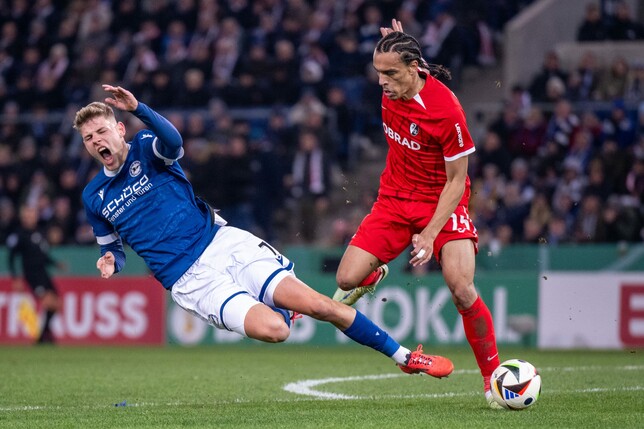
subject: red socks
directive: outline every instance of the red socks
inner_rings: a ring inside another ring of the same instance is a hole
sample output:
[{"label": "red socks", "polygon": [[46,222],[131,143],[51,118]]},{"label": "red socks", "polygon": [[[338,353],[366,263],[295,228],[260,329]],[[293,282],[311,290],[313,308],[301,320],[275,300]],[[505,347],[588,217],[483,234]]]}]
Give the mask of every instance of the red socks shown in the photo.
[{"label": "red socks", "polygon": [[366,278],[362,280],[358,286],[358,287],[367,286],[373,285],[376,281],[377,280],[380,273],[378,268],[375,269],[377,270],[372,271]]},{"label": "red socks", "polygon": [[489,378],[492,372],[499,366],[500,362],[496,343],[492,316],[488,308],[480,296],[469,309],[458,311],[462,316],[466,337],[474,353],[478,365],[484,378],[484,387],[486,391],[490,389]]}]

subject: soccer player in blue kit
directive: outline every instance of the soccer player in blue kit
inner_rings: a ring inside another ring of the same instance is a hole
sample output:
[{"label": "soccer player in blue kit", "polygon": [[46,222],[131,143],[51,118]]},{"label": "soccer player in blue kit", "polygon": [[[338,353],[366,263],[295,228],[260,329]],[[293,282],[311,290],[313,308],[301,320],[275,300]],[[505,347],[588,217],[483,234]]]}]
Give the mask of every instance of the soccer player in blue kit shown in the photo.
[{"label": "soccer player in blue kit", "polygon": [[[177,161],[183,156],[182,137],[169,121],[144,104],[139,102],[131,92],[119,86],[103,85],[103,89],[113,95],[102,102],[92,102],[75,113],[74,128],[80,133],[86,150],[104,166],[83,190],[83,200],[88,218],[101,249],[101,256],[96,265],[103,278],[108,278],[122,269],[125,263],[124,243],[128,244],[145,262],[156,278],[179,306],[217,328],[236,332],[244,336],[266,342],[283,342],[289,337],[292,314],[299,313],[333,324],[352,340],[381,352],[392,359],[405,372],[445,377],[453,371],[453,363],[445,357],[423,354],[420,348],[413,352],[399,344],[384,331],[355,309],[324,296],[297,279],[293,270],[294,264],[263,240],[246,231],[229,226],[207,203],[195,197],[193,190]],[[130,142],[125,141],[126,129],[124,124],[116,120],[113,108],[130,112],[149,128],[138,132]]]}]

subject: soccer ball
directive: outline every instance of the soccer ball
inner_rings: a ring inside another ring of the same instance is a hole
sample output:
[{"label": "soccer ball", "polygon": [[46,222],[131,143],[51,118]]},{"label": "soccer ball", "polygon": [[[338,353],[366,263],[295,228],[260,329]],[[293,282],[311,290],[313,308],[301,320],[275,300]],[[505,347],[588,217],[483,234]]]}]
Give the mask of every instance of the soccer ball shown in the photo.
[{"label": "soccer ball", "polygon": [[518,359],[512,359],[503,362],[495,370],[492,374],[490,379],[492,396],[496,402],[506,409],[517,410],[522,410],[534,404],[540,396],[541,388],[541,378],[535,367],[530,363],[526,361]]}]

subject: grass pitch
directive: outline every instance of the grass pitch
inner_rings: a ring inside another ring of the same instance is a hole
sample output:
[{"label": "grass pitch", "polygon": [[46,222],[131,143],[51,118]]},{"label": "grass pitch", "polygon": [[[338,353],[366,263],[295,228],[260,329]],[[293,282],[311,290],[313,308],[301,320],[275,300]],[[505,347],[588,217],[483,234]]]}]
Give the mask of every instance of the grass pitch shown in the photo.
[{"label": "grass pitch", "polygon": [[135,348],[14,347],[0,347],[0,428],[293,428],[536,428],[635,428],[644,426],[644,351],[596,352],[587,351],[557,352],[501,348],[501,360],[517,357],[530,361],[539,369],[543,380],[542,396],[534,406],[524,411],[489,410],[486,406],[482,391],[482,382],[470,350],[465,348],[432,349],[431,353],[447,355],[455,362],[455,372],[447,379],[404,375],[389,359],[369,349],[352,345],[335,347],[305,347],[286,344],[268,345],[253,344],[237,346]]}]

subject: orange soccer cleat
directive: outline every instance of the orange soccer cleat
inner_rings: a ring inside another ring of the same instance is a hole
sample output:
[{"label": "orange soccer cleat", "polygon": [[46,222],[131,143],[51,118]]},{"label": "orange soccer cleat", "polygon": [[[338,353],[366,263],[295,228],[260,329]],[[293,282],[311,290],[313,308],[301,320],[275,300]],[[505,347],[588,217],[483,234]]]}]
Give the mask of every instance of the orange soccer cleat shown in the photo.
[{"label": "orange soccer cleat", "polygon": [[416,351],[411,352],[405,365],[398,365],[403,372],[410,374],[426,374],[438,378],[446,377],[452,373],[454,366],[452,362],[447,358],[440,356],[423,354],[423,350],[422,345],[418,345]]}]

